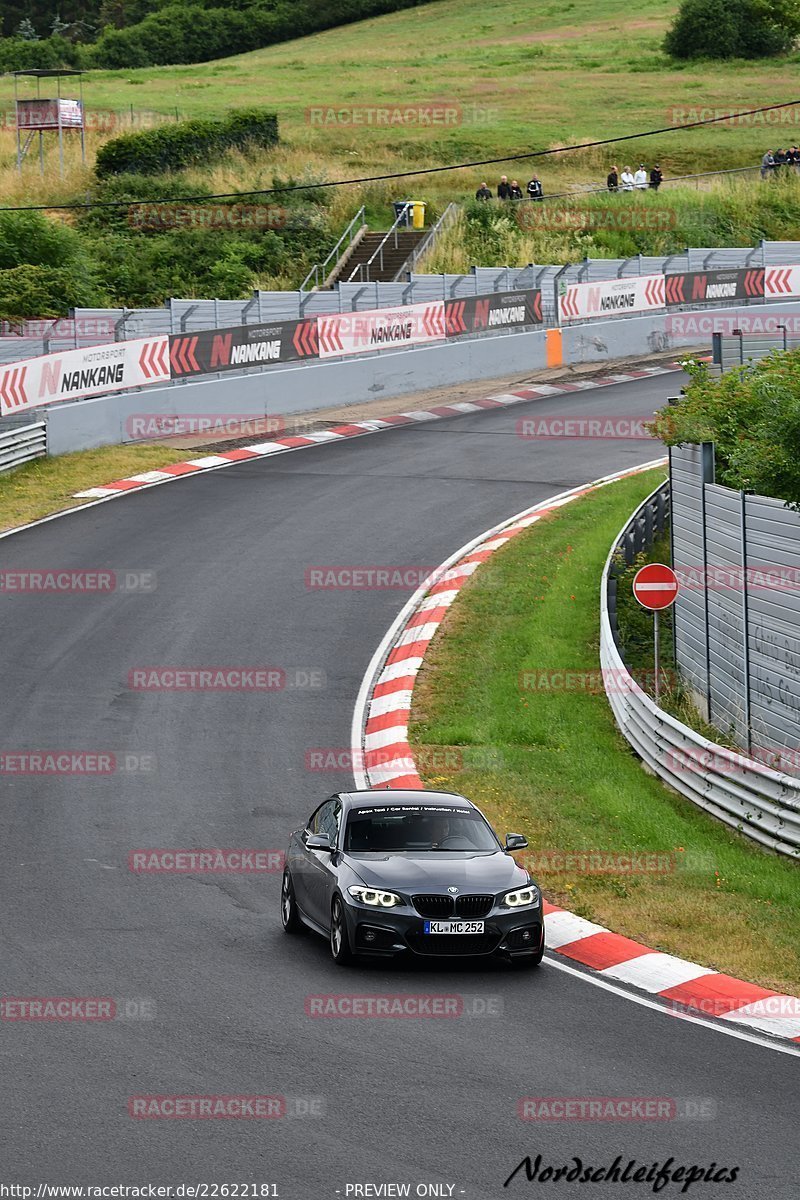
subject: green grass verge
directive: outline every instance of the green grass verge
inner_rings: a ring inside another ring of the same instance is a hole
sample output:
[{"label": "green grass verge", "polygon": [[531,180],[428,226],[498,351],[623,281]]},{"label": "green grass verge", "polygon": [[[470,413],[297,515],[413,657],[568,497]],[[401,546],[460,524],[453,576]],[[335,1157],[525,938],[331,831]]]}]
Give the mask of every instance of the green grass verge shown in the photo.
[{"label": "green grass verge", "polygon": [[[602,851],[612,854],[651,853],[674,856],[674,871],[633,875],[536,872],[549,899],[653,947],[785,992],[800,988],[800,949],[796,933],[800,916],[800,866],[759,849],[649,776],[618,731],[605,696],[591,692],[521,689],[522,672],[598,672],[599,579],[608,549],[627,517],[664,476],[656,470],[604,488],[542,520],[488,560],[460,595],[433,642],[414,693],[410,741],[420,753],[424,783],[463,792],[475,801],[501,829],[525,832],[532,852]],[[460,747],[462,758],[435,753],[440,747]],[[444,772],[435,765],[454,758],[459,768]]]},{"label": "green grass verge", "polygon": [[73,499],[74,493],[179,461],[188,455],[173,447],[155,446],[114,446],[34,461],[10,472],[0,474],[0,532],[61,510],[90,502]]}]

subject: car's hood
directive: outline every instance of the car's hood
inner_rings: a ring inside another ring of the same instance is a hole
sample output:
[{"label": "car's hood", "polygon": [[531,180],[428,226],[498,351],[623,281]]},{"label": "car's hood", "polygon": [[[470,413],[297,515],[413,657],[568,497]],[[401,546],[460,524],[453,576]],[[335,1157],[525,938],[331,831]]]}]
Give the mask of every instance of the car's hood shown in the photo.
[{"label": "car's hood", "polygon": [[460,894],[478,892],[497,892],[525,884],[529,878],[527,872],[517,865],[511,856],[501,851],[492,853],[446,852],[429,851],[418,854],[373,852],[367,853],[348,853],[345,858],[356,874],[369,886],[391,888],[406,892],[447,893],[448,887],[457,887]]}]

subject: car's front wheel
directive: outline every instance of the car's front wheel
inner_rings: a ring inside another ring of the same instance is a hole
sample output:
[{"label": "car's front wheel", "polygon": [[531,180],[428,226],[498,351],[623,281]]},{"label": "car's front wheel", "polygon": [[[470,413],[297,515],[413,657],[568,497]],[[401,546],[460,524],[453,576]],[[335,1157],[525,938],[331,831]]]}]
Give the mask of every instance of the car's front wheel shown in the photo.
[{"label": "car's front wheel", "polygon": [[344,908],[340,897],[336,896],[333,901],[331,913],[330,936],[330,947],[332,956],[335,962],[340,965],[346,965],[352,962],[354,957],[351,949]]},{"label": "car's front wheel", "polygon": [[296,934],[301,932],[304,928],[298,912],[291,876],[287,867],[284,872],[283,876],[281,894],[281,916],[283,929],[288,934]]}]

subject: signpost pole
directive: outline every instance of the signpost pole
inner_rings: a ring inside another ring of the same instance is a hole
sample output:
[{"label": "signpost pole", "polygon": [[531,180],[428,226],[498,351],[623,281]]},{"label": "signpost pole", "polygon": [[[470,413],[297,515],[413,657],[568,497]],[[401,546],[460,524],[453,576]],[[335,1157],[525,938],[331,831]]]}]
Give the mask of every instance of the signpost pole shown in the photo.
[{"label": "signpost pole", "polygon": [[660,678],[660,639],[659,612],[656,608],[654,611],[654,664],[655,671],[654,694],[655,705],[659,706],[660,690],[659,684]]}]

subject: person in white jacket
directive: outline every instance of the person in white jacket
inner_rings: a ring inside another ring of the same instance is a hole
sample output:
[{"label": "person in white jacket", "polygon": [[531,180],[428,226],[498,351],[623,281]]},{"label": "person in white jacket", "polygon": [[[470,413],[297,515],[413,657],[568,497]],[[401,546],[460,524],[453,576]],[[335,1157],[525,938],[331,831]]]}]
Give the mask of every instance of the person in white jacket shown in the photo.
[{"label": "person in white jacket", "polygon": [[634,186],[638,189],[647,190],[648,186],[648,177],[643,163],[639,168],[635,174],[634,179]]},{"label": "person in white jacket", "polygon": [[634,176],[631,172],[630,167],[626,166],[623,170],[621,177],[621,185],[623,191],[633,191],[635,183]]}]

